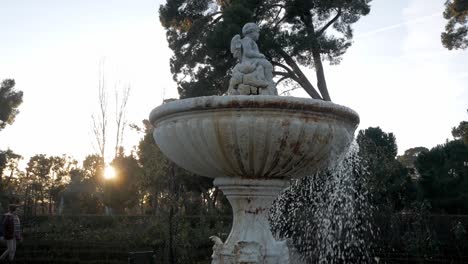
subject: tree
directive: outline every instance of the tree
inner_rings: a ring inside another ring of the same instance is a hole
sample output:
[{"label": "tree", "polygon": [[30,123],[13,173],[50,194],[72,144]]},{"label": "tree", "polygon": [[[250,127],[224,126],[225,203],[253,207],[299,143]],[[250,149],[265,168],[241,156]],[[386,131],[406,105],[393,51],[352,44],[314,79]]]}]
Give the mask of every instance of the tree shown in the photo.
[{"label": "tree", "polygon": [[455,49],[466,49],[468,46],[468,0],[447,0],[445,4],[445,10],[443,14],[444,18],[448,20],[445,28],[445,32],[441,32],[441,39],[442,43],[446,48],[450,50]]},{"label": "tree", "polygon": [[[163,203],[167,204],[176,203],[178,207],[184,207],[184,211],[188,214],[211,213],[216,213],[217,207],[223,207],[220,192],[212,183],[212,179],[206,177],[202,177],[189,172],[179,167],[166,158],[154,141],[153,134],[154,129],[151,125],[148,120],[144,120],[144,135],[138,146],[138,159],[142,169],[142,186],[149,194],[150,202],[153,210],[158,210],[159,205]],[[159,201],[161,196],[173,201]]]},{"label": "tree", "polygon": [[414,147],[416,148],[411,148],[406,150],[403,155],[397,157],[397,159],[404,167],[408,169],[411,176],[415,179],[419,177],[419,174],[415,168],[415,162],[417,158],[421,153],[429,151],[427,148],[423,147]]},{"label": "tree", "polygon": [[416,160],[416,167],[421,176],[420,184],[423,191],[423,198],[427,200],[431,203],[433,212],[444,212],[454,214],[468,214],[468,168],[466,159],[468,156],[468,145],[464,144],[461,140],[454,140],[438,146],[434,147],[430,151],[421,153]]},{"label": "tree", "polygon": [[30,181],[27,187],[30,189],[29,195],[25,196],[27,201],[30,196],[31,200],[30,207],[32,208],[32,212],[35,216],[37,213],[38,201],[41,201],[41,211],[44,215],[46,206],[45,201],[45,185],[51,169],[52,163],[50,159],[44,154],[39,154],[31,157],[27,165],[26,171],[26,175]]},{"label": "tree", "polygon": [[[229,78],[227,71],[236,64],[228,48],[232,37],[240,33],[243,25],[248,22],[256,22],[261,28],[260,48],[275,67],[274,75],[278,78],[277,83],[287,80],[303,88],[312,98],[330,100],[322,60],[326,59],[332,64],[339,63],[342,56],[351,45],[352,35],[351,25],[370,12],[369,0],[319,0],[315,1],[299,0],[268,0],[264,1],[254,0],[211,1],[207,0],[194,1],[187,0],[168,0],[166,4],[160,7],[160,21],[167,31],[167,39],[174,54],[170,61],[173,78],[177,82],[179,94],[183,98],[224,93],[227,89]],[[318,92],[300,68],[300,66],[315,67]]]},{"label": "tree", "polygon": [[127,124],[126,117],[126,110],[128,99],[130,94],[131,86],[129,85],[124,86],[120,93],[118,89],[118,84],[115,87],[115,105],[116,109],[115,111],[116,133],[116,139],[114,151],[114,157],[117,157],[117,154],[120,148],[122,148],[122,144],[124,135],[125,128]]},{"label": "tree", "polygon": [[85,189],[85,191],[81,197],[81,201],[82,206],[79,208],[84,211],[90,213],[95,213],[99,212],[102,207],[103,203],[103,187],[105,182],[103,177],[104,169],[105,165],[103,160],[97,153],[92,155],[88,155],[83,161],[81,175],[82,173],[82,179],[74,181],[76,182],[75,186],[80,186],[81,189]]},{"label": "tree", "polygon": [[104,61],[101,61],[99,74],[98,91],[99,111],[97,115],[92,114],[93,131],[102,161],[105,162],[105,154],[107,138],[107,134],[108,116],[107,109],[108,103],[106,87],[106,81],[104,71]]},{"label": "tree", "polygon": [[76,170],[77,162],[70,157],[65,155],[61,156],[53,156],[49,158],[52,164],[51,169],[48,180],[46,186],[48,194],[49,208],[49,215],[54,214],[53,210],[59,202],[62,194],[66,187],[66,183],[65,178],[70,177],[72,171]]},{"label": "tree", "polygon": [[[3,191],[2,187],[4,183],[3,180],[3,176],[6,168],[8,175],[6,178],[8,182],[9,181],[10,181],[18,170],[18,163],[22,158],[22,156],[13,152],[13,151],[9,149],[6,151],[0,151],[0,191]],[[6,186],[9,183],[5,183]]]},{"label": "tree", "polygon": [[25,196],[25,207],[27,202],[36,216],[37,213],[38,201],[40,201],[41,214],[46,214],[46,209],[50,215],[53,214],[54,205],[58,204],[62,192],[65,188],[65,177],[69,175],[70,171],[76,167],[76,161],[65,155],[61,157],[57,156],[47,156],[44,154],[39,154],[31,157],[27,165],[25,178],[27,176],[27,190]]},{"label": "tree", "polygon": [[115,178],[106,180],[103,186],[103,203],[117,213],[121,214],[127,209],[131,209],[137,205],[138,198],[137,179],[140,178],[140,168],[136,159],[132,155],[124,156],[122,150],[115,159],[111,162],[111,166],[115,169],[116,173]]},{"label": "tree", "polygon": [[144,136],[140,141],[138,147],[138,160],[142,168],[142,177],[140,183],[140,185],[143,191],[147,192],[148,203],[155,214],[158,209],[159,205],[159,196],[163,193],[165,188],[167,188],[167,178],[166,176],[169,170],[169,162],[154,141],[153,134],[153,128],[147,119],[143,121],[144,127]]},{"label": "tree", "polygon": [[22,157],[9,149],[6,151],[0,151],[0,210],[9,203],[16,198],[14,192],[13,183],[19,174],[18,164]]},{"label": "tree", "polygon": [[187,219],[191,219],[192,223],[199,223],[206,218],[208,218],[207,224],[211,229],[219,220],[220,216],[225,216],[230,214],[230,208],[227,202],[227,199],[223,198],[219,190],[213,186],[212,179],[195,175],[179,167],[165,157],[155,142],[153,136],[154,127],[150,124],[148,120],[143,120],[144,127],[140,128],[134,125],[133,127],[144,134],[138,146],[138,161],[142,169],[142,176],[140,179],[140,189],[145,193],[141,196],[146,198],[145,203],[150,205],[151,212],[160,215],[167,216],[168,230],[167,229],[168,252],[168,258],[170,263],[177,263],[179,251],[181,249],[176,249],[178,231],[188,230],[180,220],[182,216]]},{"label": "tree", "polygon": [[23,91],[16,91],[14,88],[16,82],[12,79],[6,79],[1,83],[0,88],[0,130],[6,127],[7,124],[12,124],[14,121],[16,116],[19,112],[18,107],[23,101]]},{"label": "tree", "polygon": [[397,150],[396,139],[393,133],[385,133],[378,127],[370,127],[366,129],[359,131],[357,138],[360,155],[367,166],[369,171],[369,188],[372,194],[373,202],[376,205],[386,207],[392,210],[401,210],[404,206],[408,204],[410,200],[415,199],[416,190],[413,185],[406,169],[396,160]]},{"label": "tree", "polygon": [[[100,155],[101,159],[105,163],[108,138],[109,113],[108,106],[109,102],[107,88],[105,70],[105,61],[104,59],[100,61],[98,91],[98,95],[99,109],[98,113],[92,115],[92,129]],[[115,108],[115,127],[116,131],[115,135],[114,158],[116,158],[119,150],[122,146],[125,128],[127,124],[126,119],[126,109],[131,88],[130,85],[123,86],[120,90],[120,82],[114,82]]]},{"label": "tree", "polygon": [[[70,181],[63,193],[63,203],[64,207],[62,213],[67,214],[96,214],[103,212],[102,199],[102,193],[97,192],[97,187],[95,182],[93,178],[89,178],[85,169],[74,169],[70,171]],[[97,159],[100,160],[100,158],[96,155]]]},{"label": "tree", "polygon": [[452,134],[455,139],[460,139],[466,144],[468,144],[468,123],[467,121],[463,121],[457,126],[459,127],[454,127],[452,130]]}]

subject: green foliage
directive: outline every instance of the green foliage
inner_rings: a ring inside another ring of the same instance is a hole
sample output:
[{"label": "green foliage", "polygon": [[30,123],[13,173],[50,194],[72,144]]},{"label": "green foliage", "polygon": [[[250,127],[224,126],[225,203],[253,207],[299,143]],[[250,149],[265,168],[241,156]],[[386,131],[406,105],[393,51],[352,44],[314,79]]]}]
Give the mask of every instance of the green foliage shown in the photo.
[{"label": "green foliage", "polygon": [[397,157],[398,161],[402,163],[406,168],[410,168],[414,167],[414,164],[417,158],[421,153],[429,151],[427,148],[423,147],[415,147],[413,148],[407,149],[402,156],[399,156]]},{"label": "green foliage", "polygon": [[[229,44],[233,36],[240,33],[243,25],[248,22],[256,22],[261,28],[260,48],[276,67],[275,76],[290,80],[303,88],[314,98],[329,100],[322,64],[322,58],[329,60],[331,64],[337,64],[351,43],[352,33],[351,25],[370,12],[369,0],[321,0],[317,1],[295,0],[280,1],[276,0],[260,1],[256,0],[208,1],[170,0],[160,7],[160,21],[167,31],[167,40],[174,54],[170,61],[173,78],[177,82],[180,97],[184,98],[225,93],[228,86],[228,72],[236,63],[229,50]],[[317,71],[317,84],[321,96],[298,66],[315,67]],[[333,26],[333,33],[328,33]]]},{"label": "green foliage", "polygon": [[[129,251],[155,250],[158,263],[168,263],[169,250],[168,246],[169,236],[169,228],[167,220],[168,214],[160,214],[155,216],[82,216],[48,217],[37,218],[37,226],[25,229],[26,242],[34,245],[36,249],[47,247],[50,252],[51,260],[67,257],[71,259],[95,260],[120,259]],[[230,226],[230,221],[225,221],[221,218],[214,219],[202,216],[198,217],[179,217],[174,218],[174,228],[176,232],[174,239],[174,245],[175,263],[209,263],[212,249],[212,244],[208,237],[216,233],[225,239]],[[214,220],[219,224],[212,226],[207,224]]]},{"label": "green foliage", "polygon": [[412,179],[418,179],[419,177],[419,173],[416,169],[415,167],[415,163],[417,158],[421,153],[429,151],[427,148],[423,147],[415,147],[405,150],[405,151],[403,155],[397,157],[397,160],[407,169],[409,174]]},{"label": "green foliage", "polygon": [[18,197],[15,193],[15,189],[18,187],[17,182],[20,171],[18,167],[18,163],[23,158],[9,149],[5,151],[0,151],[0,213],[7,210],[8,204],[17,202]]},{"label": "green foliage", "polygon": [[461,140],[455,140],[433,148],[430,151],[421,153],[416,160],[416,167],[421,176],[420,183],[424,196],[430,203],[434,212],[444,212],[454,214],[468,214],[468,168],[467,164],[468,150],[468,145],[464,144]]},{"label": "green foliage", "polygon": [[453,128],[452,130],[452,134],[455,139],[460,139],[466,144],[468,144],[468,122],[466,121],[462,121],[458,126]]},{"label": "green foliage", "polygon": [[26,172],[23,178],[24,183],[22,192],[25,205],[33,211],[24,212],[30,214],[37,214],[37,208],[40,207],[40,213],[45,214],[53,214],[53,204],[58,204],[61,195],[65,188],[65,179],[76,166],[77,162],[69,157],[65,156],[47,156],[44,154],[39,154],[31,157],[27,165]]},{"label": "green foliage", "polygon": [[6,79],[1,83],[0,88],[0,130],[6,127],[7,124],[12,124],[14,121],[16,116],[19,112],[18,107],[23,101],[23,91],[16,91],[14,88],[16,82],[12,79]]},{"label": "green foliage", "polygon": [[169,162],[165,156],[162,153],[154,141],[153,134],[153,128],[146,119],[144,122],[144,136],[140,141],[138,147],[138,152],[137,152],[139,164],[141,165],[141,175],[140,188],[141,190],[149,193],[146,199],[152,210],[156,210],[158,207],[158,197],[168,185],[168,179],[166,176],[169,170]]},{"label": "green foliage", "polygon": [[115,178],[106,180],[103,186],[103,200],[104,204],[111,208],[116,213],[123,213],[125,209],[130,209],[134,207],[138,204],[138,191],[137,184],[138,180],[141,176],[141,171],[137,160],[131,155],[128,156],[120,155],[113,160],[111,164],[116,172]]},{"label": "green foliage", "polygon": [[444,18],[448,20],[445,28],[445,32],[442,32],[441,37],[442,44],[449,50],[456,49],[466,49],[468,46],[468,0],[447,0],[445,4],[445,10],[443,14]]},{"label": "green foliage", "polygon": [[431,224],[429,217],[430,209],[428,204],[424,202],[421,203],[417,202],[412,205],[410,212],[413,213],[407,217],[408,224],[407,229],[403,236],[403,242],[407,252],[413,255],[420,256],[422,259],[427,260],[439,251],[439,244],[440,244],[433,226]]},{"label": "green foliage", "polygon": [[216,214],[222,212],[229,214],[230,209],[225,198],[224,200],[218,189],[213,187],[212,179],[193,174],[179,167],[167,159],[158,147],[154,141],[153,134],[153,128],[146,119],[144,122],[145,127],[143,139],[140,141],[138,151],[138,160],[142,168],[141,189],[148,193],[147,200],[151,206],[153,213],[155,213],[159,210],[168,210],[176,208],[185,214],[192,215],[207,213],[212,214]]},{"label": "green foliage", "polygon": [[391,210],[400,210],[412,200],[416,197],[416,189],[409,176],[407,169],[402,166],[400,162],[396,160],[397,150],[396,139],[393,133],[385,133],[378,127],[370,127],[367,129],[359,131],[357,138],[360,151],[360,155],[367,166],[369,171],[369,188],[372,194],[374,204],[382,208],[387,207]]}]

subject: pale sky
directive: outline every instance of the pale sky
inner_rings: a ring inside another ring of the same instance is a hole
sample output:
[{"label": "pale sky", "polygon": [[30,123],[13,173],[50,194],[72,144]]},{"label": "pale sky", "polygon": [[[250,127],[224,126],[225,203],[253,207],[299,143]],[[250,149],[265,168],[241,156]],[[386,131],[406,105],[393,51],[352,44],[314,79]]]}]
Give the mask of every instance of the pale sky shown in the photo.
[{"label": "pale sky", "polygon": [[[13,77],[17,82],[16,89],[24,92],[24,101],[14,124],[0,131],[0,150],[9,148],[25,157],[26,161],[34,154],[70,155],[79,160],[94,152],[91,115],[97,111],[99,62],[105,57],[105,69],[110,100],[114,83],[130,83],[132,88],[127,111],[127,122],[139,124],[165,98],[177,97],[176,85],[172,80],[169,67],[170,50],[167,46],[164,30],[159,22],[158,9],[163,0],[137,0],[133,1],[115,0],[54,0],[0,0],[0,80]],[[418,146],[433,147],[451,138],[451,128],[467,118],[468,98],[468,51],[448,51],[440,44],[440,35],[446,22],[442,17],[444,0],[373,0],[370,14],[354,25],[355,32],[354,43],[338,66],[325,66],[329,91],[334,102],[353,108],[361,115],[360,129],[378,125],[386,132],[393,132],[396,136],[400,154],[409,148]],[[123,143],[129,151],[137,144],[141,136],[127,127]],[[114,130],[110,127],[110,143],[108,153],[112,152]],[[315,84],[315,74],[307,69],[308,76]],[[292,95],[306,97],[305,92],[297,91]],[[113,110],[114,106],[110,104],[108,109]]]}]

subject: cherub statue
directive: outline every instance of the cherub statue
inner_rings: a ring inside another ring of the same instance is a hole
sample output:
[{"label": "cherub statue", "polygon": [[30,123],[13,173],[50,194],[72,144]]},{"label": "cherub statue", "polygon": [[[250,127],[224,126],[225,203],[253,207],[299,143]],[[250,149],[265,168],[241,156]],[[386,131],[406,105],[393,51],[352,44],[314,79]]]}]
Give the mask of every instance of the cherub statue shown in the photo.
[{"label": "cherub statue", "polygon": [[241,38],[240,35],[235,35],[231,41],[231,51],[234,57],[241,61],[233,68],[228,91],[228,95],[277,95],[277,90],[273,81],[273,67],[272,65],[259,50],[256,42],[259,37],[259,27],[254,23],[248,23],[243,26],[242,33],[245,38]]}]

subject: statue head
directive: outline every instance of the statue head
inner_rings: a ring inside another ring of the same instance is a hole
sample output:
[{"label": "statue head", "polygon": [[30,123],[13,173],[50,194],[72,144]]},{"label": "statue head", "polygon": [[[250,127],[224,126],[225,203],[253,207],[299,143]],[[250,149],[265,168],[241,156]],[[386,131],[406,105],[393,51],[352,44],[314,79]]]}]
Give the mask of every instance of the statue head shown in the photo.
[{"label": "statue head", "polygon": [[257,41],[259,37],[259,27],[254,23],[250,22],[245,24],[242,29],[242,33],[244,36],[248,36]]}]

